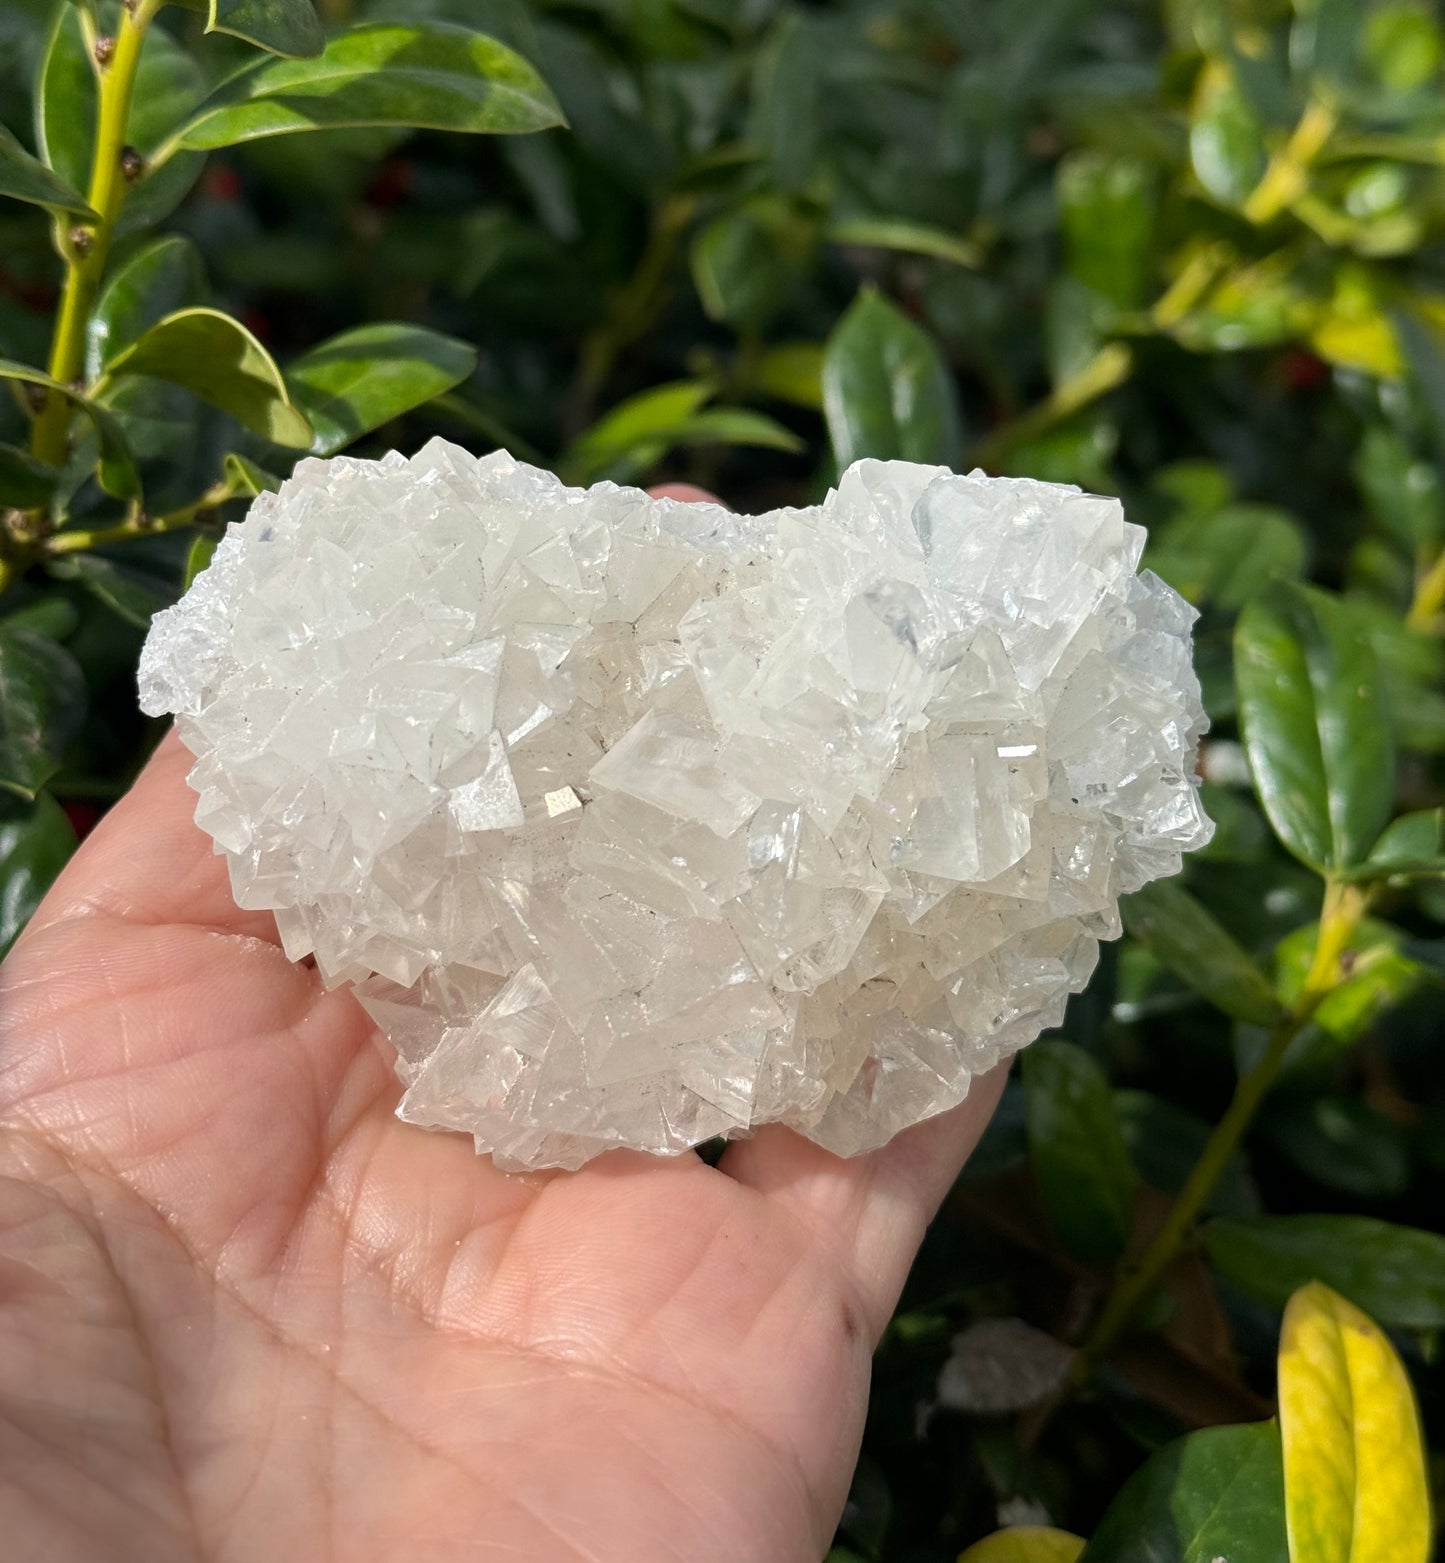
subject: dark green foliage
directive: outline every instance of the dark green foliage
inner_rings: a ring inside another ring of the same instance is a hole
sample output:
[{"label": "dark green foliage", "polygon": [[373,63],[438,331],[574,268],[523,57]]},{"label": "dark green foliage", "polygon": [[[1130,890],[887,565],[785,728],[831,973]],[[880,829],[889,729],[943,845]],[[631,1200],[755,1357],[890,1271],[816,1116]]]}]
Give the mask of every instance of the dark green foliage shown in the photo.
[{"label": "dark green foliage", "polygon": [[[1057,1035],[1031,1049],[976,1157],[933,1228],[878,1358],[865,1452],[834,1556],[872,1563],[943,1563],[1011,1517],[1047,1521],[1091,1537],[1088,1560],[1283,1559],[1272,1372],[1281,1305],[1301,1283],[1322,1279],[1394,1332],[1419,1394],[1438,1483],[1445,1424],[1439,1333],[1445,1325],[1445,957],[1445,490],[1445,183],[1439,163],[1445,52],[1437,9],[1414,0],[194,0],[161,7],[137,55],[124,188],[94,179],[100,87],[86,28],[121,29],[119,5],[17,0],[0,8],[0,949],[16,935],[91,817],[124,788],[157,734],[134,711],[134,662],[145,626],[208,563],[222,524],[309,453],[414,448],[434,433],[552,465],[573,482],[692,480],[751,510],[814,499],[852,458],[898,456],[1077,483],[1119,495],[1150,534],[1144,559],[1198,607],[1197,656],[1213,726],[1201,759],[1216,839],[1183,873],[1124,901],[1125,929]],[[1017,1317],[1079,1349],[1069,1393],[1005,1418],[933,1407],[951,1336],[986,1317]],[[1190,1202],[1159,1267],[1109,1315],[1115,1277],[1154,1252],[1170,1199]],[[51,351],[66,269],[85,295],[61,353]]]}]

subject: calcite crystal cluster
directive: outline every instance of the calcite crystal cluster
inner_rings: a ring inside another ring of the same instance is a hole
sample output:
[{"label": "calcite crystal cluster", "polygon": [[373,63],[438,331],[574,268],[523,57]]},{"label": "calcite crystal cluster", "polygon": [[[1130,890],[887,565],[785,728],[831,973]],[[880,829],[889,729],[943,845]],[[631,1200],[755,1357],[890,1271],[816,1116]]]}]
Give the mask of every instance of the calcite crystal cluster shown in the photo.
[{"label": "calcite crystal cluster", "polygon": [[504,1167],[575,1166],[616,1145],[666,1153],[777,1121],[847,1155],[961,1101],[971,1080],[1057,1022],[1118,926],[1117,897],[1178,867],[1210,834],[1192,774],[1204,717],[1190,657],[1191,609],[1158,578],[1136,572],[1144,535],[1113,501],[1061,486],[897,462],[857,462],[821,505],[751,517],[603,483],[584,492],[500,453],[481,459],[438,440],[412,458],[309,460],[231,530],[185,599],[156,618],[140,668],[144,709],[171,713],[195,758],[196,819],[227,857],[238,903],[273,910],[289,956],[312,955],[328,983],[349,982],[397,1051],[406,1120],[468,1132]]}]

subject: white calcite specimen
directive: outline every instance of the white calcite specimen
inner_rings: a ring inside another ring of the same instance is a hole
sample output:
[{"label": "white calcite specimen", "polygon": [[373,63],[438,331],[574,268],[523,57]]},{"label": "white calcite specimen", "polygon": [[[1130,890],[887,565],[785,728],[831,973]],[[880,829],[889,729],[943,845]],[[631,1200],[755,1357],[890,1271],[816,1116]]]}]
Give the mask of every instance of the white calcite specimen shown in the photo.
[{"label": "white calcite specimen", "polygon": [[1209,839],[1192,772],[1204,718],[1190,656],[1191,608],[1138,564],[1143,538],[1115,502],[1067,487],[896,462],[857,462],[820,506],[747,517],[604,483],[582,492],[500,453],[481,459],[437,440],[411,459],[303,461],[278,495],[259,497],[183,601],[156,618],[140,668],[144,709],[172,713],[196,761],[197,820],[227,857],[238,903],[273,910],[289,956],[312,955],[328,983],[349,982],[397,1051],[406,1120],[467,1131],[505,1167],[574,1166],[615,1145],[667,1153],[778,1120],[847,1155],[960,1102],[972,1079],[1058,1021],[1119,925],[1116,902]]}]

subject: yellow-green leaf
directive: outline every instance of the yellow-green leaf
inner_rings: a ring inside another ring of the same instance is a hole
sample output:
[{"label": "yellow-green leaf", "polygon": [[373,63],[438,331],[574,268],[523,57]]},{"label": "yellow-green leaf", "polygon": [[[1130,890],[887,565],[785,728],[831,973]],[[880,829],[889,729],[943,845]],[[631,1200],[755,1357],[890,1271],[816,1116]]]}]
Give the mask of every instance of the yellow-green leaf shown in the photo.
[{"label": "yellow-green leaf", "polygon": [[1387,1338],[1366,1314],[1321,1283],[1311,1282],[1294,1294],[1286,1308],[1279,1355],[1278,1386],[1284,1460],[1287,1527],[1292,1563],[1426,1563],[1430,1547],[1430,1514],[1420,1425],[1409,1378]]},{"label": "yellow-green leaf", "polygon": [[107,378],[130,374],[145,375],[179,384],[278,445],[306,449],[314,436],[309,421],[293,402],[279,368],[261,343],[238,321],[215,309],[190,307],[166,316],[110,362]]},{"label": "yellow-green leaf", "polygon": [[972,1545],[958,1558],[957,1563],[1075,1563],[1085,1545],[1084,1539],[1056,1528],[1039,1526],[1017,1526],[1000,1530]]}]

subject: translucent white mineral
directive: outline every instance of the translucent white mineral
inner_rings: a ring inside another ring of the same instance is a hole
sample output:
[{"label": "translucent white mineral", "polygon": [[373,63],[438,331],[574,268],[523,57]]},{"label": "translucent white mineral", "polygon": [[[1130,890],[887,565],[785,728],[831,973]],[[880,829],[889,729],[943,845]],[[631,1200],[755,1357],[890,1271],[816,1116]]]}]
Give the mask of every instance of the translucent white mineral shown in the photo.
[{"label": "translucent white mineral", "polygon": [[397,1052],[406,1120],[469,1132],[504,1167],[574,1166],[615,1145],[667,1153],[778,1120],[847,1155],[960,1102],[973,1078],[1057,1023],[1118,927],[1117,897],[1181,866],[1181,853],[1209,839],[1192,772],[1204,718],[1189,652],[1193,610],[1138,562],[1144,535],[1113,501],[1061,486],[896,462],[857,462],[820,506],[747,517],[603,483],[583,492],[500,452],[482,459],[436,440],[411,459],[303,461],[278,495],[260,496],[183,600],[156,618],[140,667],[144,709],[171,713],[193,754],[198,822],[227,856],[238,903],[273,910],[288,955],[312,955],[327,983],[349,982]]}]

